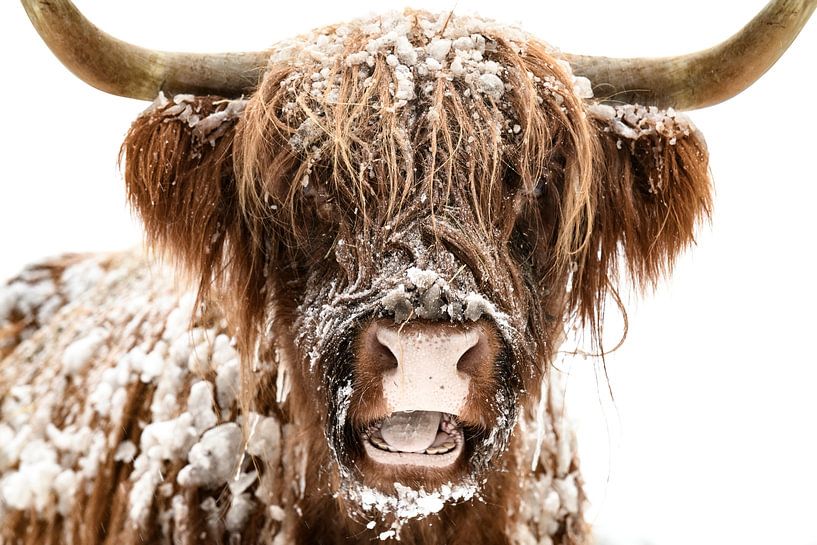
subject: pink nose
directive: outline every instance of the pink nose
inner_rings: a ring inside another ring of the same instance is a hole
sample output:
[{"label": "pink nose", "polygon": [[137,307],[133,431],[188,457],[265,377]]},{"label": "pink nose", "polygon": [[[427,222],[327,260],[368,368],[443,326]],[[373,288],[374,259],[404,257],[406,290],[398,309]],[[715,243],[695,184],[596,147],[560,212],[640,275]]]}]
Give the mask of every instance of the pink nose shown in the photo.
[{"label": "pink nose", "polygon": [[363,358],[372,364],[382,376],[383,394],[389,412],[410,411],[432,411],[459,414],[468,397],[470,380],[475,376],[483,374],[493,366],[493,352],[490,341],[481,327],[475,325],[467,328],[448,324],[429,324],[425,323],[397,326],[374,322],[364,331]]}]

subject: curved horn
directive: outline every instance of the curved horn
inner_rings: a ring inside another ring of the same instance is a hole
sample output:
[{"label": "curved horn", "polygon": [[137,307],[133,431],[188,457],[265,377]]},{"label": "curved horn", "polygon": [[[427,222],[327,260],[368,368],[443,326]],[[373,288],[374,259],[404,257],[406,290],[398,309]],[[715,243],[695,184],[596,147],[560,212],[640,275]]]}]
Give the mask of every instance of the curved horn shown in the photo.
[{"label": "curved horn", "polygon": [[775,63],[794,40],[817,6],[817,0],[771,0],[761,12],[736,34],[717,46],[687,55],[659,58],[611,58],[566,54],[565,58],[572,66],[575,74],[586,77],[592,82],[595,94],[610,103],[636,103],[687,110],[710,106],[733,97],[749,87]]},{"label": "curved horn", "polygon": [[121,96],[152,101],[161,90],[170,94],[182,93],[213,94],[234,98],[251,91],[257,83],[269,56],[268,52],[201,54],[156,51],[139,47],[119,40],[105,33],[88,21],[69,0],[22,0],[23,5],[35,28],[51,50],[68,69],[85,82],[105,92]]}]

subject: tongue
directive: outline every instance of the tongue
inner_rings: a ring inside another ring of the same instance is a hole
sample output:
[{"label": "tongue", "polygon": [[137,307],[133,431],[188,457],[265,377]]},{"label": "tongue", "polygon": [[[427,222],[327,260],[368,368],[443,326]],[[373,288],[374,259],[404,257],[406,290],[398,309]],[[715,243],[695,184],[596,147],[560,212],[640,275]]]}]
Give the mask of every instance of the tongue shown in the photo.
[{"label": "tongue", "polygon": [[383,421],[380,429],[382,438],[390,446],[398,450],[406,452],[423,452],[434,443],[441,420],[441,413],[428,411],[395,412]]}]

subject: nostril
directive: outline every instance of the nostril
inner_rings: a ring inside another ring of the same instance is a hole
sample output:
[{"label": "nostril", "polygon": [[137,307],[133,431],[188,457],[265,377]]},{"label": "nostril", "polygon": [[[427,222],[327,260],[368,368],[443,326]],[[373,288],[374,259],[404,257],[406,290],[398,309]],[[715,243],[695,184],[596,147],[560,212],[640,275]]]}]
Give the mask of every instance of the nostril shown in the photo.
[{"label": "nostril", "polygon": [[482,334],[479,334],[477,342],[461,355],[457,363],[457,370],[468,375],[473,376],[479,374],[489,359],[488,343]]},{"label": "nostril", "polygon": [[457,363],[457,370],[468,375],[473,375],[479,370],[479,364],[477,352],[478,352],[477,345],[466,351],[460,358]]},{"label": "nostril", "polygon": [[381,373],[398,367],[398,360],[396,356],[389,347],[382,343],[378,338],[376,329],[373,328],[367,336],[366,343],[366,354],[374,370]]},{"label": "nostril", "polygon": [[398,362],[396,357],[389,348],[379,343],[376,358],[378,364],[378,368],[383,371],[393,369],[398,367]]}]

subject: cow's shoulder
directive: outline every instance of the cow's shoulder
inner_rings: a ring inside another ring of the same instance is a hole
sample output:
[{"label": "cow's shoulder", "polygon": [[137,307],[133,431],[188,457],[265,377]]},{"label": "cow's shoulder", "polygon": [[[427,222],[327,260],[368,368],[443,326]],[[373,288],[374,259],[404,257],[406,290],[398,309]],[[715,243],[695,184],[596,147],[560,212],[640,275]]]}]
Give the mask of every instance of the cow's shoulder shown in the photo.
[{"label": "cow's shoulder", "polygon": [[263,445],[249,444],[238,401],[239,357],[219,310],[199,308],[194,294],[167,267],[136,252],[100,256],[69,256],[31,267],[7,284],[2,293],[3,357],[0,361],[0,542],[14,543],[16,537],[41,533],[43,537],[26,543],[55,542],[96,543],[101,539],[128,541],[136,536],[145,542],[190,542],[192,530],[185,512],[200,521],[199,531],[218,541],[239,529],[257,509],[261,475],[252,468],[251,457],[263,450],[266,458],[280,449],[281,429],[276,419],[251,415],[252,428],[264,431]]}]

